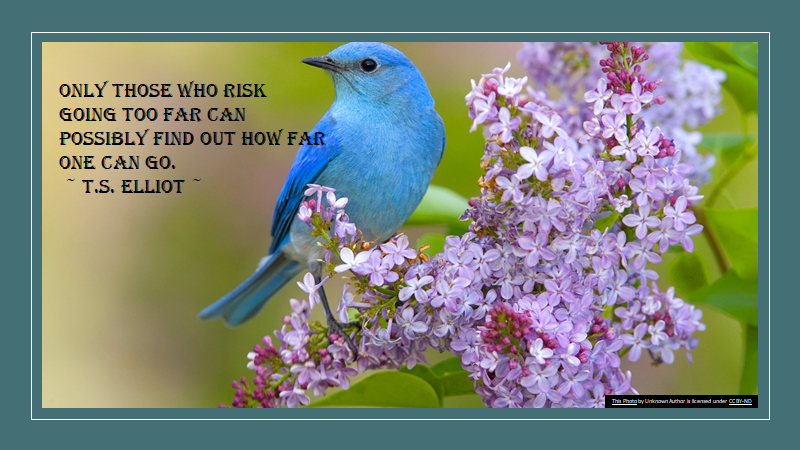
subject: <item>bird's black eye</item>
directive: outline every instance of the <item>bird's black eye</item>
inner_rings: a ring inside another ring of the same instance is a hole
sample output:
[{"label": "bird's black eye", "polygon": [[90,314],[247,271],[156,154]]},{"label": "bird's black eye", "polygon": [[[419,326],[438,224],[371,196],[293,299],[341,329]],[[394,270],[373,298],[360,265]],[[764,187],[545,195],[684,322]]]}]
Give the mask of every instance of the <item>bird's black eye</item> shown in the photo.
[{"label": "bird's black eye", "polygon": [[377,69],[378,65],[376,61],[372,59],[368,58],[361,61],[360,66],[361,70],[367,73],[373,72]]}]

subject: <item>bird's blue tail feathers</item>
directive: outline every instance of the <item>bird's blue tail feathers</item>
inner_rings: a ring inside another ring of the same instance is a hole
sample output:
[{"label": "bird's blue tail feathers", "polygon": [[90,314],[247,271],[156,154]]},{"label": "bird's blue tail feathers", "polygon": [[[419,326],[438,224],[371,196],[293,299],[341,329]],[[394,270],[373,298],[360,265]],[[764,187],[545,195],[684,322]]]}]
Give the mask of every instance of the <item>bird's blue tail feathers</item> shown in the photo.
[{"label": "bird's blue tail feathers", "polygon": [[288,257],[280,250],[268,256],[266,261],[249,277],[236,288],[214,303],[204,309],[198,316],[202,319],[210,319],[222,316],[227,325],[236,326],[255,316],[273,295],[296,276],[301,270],[301,265],[296,261]]}]

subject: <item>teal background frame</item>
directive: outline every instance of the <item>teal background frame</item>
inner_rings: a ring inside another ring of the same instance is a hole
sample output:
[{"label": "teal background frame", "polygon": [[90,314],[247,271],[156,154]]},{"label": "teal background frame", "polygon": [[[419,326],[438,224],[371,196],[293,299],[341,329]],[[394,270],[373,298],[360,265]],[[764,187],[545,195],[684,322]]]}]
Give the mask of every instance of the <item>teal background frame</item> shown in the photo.
[{"label": "teal background frame", "polygon": [[[41,171],[41,92],[27,92],[24,86],[41,86],[41,43],[47,41],[323,41],[369,40],[398,41],[525,41],[526,33],[458,34],[333,33],[317,34],[159,34],[39,34],[32,31],[109,29],[148,30],[278,30],[324,28],[333,23],[343,28],[408,29],[412,24],[420,30],[464,29],[470,26],[519,29],[534,26],[541,31],[555,31],[566,21],[540,19],[531,24],[510,24],[502,20],[480,20],[493,14],[490,5],[472,6],[462,3],[448,16],[449,26],[432,10],[441,5],[418,6],[408,2],[392,13],[393,24],[358,19],[377,17],[374,4],[369,9],[337,8],[310,13],[307,4],[305,16],[291,15],[286,6],[260,4],[251,10],[261,14],[238,13],[225,16],[214,14],[222,5],[206,7],[197,2],[184,9],[162,3],[151,9],[143,2],[126,6],[93,1],[94,5],[61,4],[58,10],[44,10],[44,6],[6,7],[8,25],[3,32],[10,63],[2,76],[6,93],[0,121],[6,140],[2,184],[5,202],[3,278],[8,288],[3,317],[8,318],[2,331],[7,351],[4,374],[6,407],[18,419],[331,419],[393,419],[382,429],[405,427],[397,419],[711,419],[765,419],[771,416],[770,346],[773,337],[769,314],[761,314],[759,325],[771,331],[761,334],[759,354],[760,407],[750,411],[706,410],[585,411],[401,410],[363,410],[229,411],[210,409],[41,409]],[[675,34],[599,33],[585,34],[536,34],[539,40],[671,40],[694,41],[758,41],[761,48],[759,95],[759,137],[766,140],[759,155],[760,272],[759,310],[769,312],[770,284],[770,168],[769,164],[771,109],[769,94],[771,35],[726,33],[701,34],[687,33]],[[568,22],[569,29],[654,26],[684,31],[713,28],[771,32],[795,16],[768,8],[770,2],[759,2],[756,9],[740,9],[731,1],[722,12],[696,2],[670,2],[669,11],[659,11],[647,21],[614,22],[611,17],[599,24],[605,5],[589,4],[582,16]],[[255,435],[255,430],[231,423],[239,432],[231,437],[220,423],[218,432],[183,436],[185,443],[200,436],[208,443],[229,443],[231,439],[248,446],[246,434]],[[708,437],[736,440],[742,446],[764,437],[732,422],[720,425],[732,433],[710,432]],[[791,324],[776,327],[779,363],[796,365],[786,344],[794,341]],[[785,122],[794,118],[788,104],[781,104],[775,130],[788,129],[777,148],[795,148],[790,136],[796,128]],[[86,423],[72,424],[61,434],[49,435],[26,433],[29,442],[60,441],[88,431]],[[779,288],[780,307],[778,321],[795,318],[797,295],[785,286]],[[788,271],[795,267],[790,244],[779,249],[776,281],[795,279]],[[379,427],[348,425],[346,434],[350,445],[367,442]],[[106,443],[126,441],[116,425],[81,436],[105,439]],[[776,85],[790,90],[796,85],[793,67],[776,71]],[[679,443],[685,437],[676,427],[651,427],[643,423],[635,428],[642,432],[673,434]],[[788,398],[776,395],[776,419],[797,416],[786,405]],[[465,436],[475,445],[501,437],[484,429]],[[779,196],[795,190],[792,175],[776,176]],[[540,17],[560,17],[557,10],[567,8],[563,5],[532,6]],[[313,424],[271,424],[282,429],[275,442],[292,437],[289,432]],[[796,162],[795,152],[782,151],[778,172],[789,170]],[[777,221],[777,233],[788,235],[793,219]],[[783,49],[776,51],[782,66],[797,53]],[[152,427],[164,433],[185,428],[162,423]],[[342,430],[341,424],[313,422],[314,427]],[[774,31],[777,43],[794,41],[787,33]],[[791,367],[775,371],[778,380],[795,374]],[[157,435],[133,436],[125,445],[140,439],[157,439]],[[555,427],[532,427],[532,435],[537,428],[552,435]],[[441,432],[449,436],[458,428],[447,426]],[[730,22],[723,19],[722,15],[740,14]],[[609,429],[603,422],[588,425]],[[605,435],[597,435],[592,441],[608,439]],[[637,4],[637,17],[646,16]],[[619,428],[612,436],[627,434]],[[13,427],[17,433],[29,427]],[[30,418],[24,411],[30,403]],[[576,424],[562,424],[575,430]],[[30,347],[24,343],[31,334]],[[569,10],[579,6],[570,2]],[[26,134],[31,122],[31,136]]]}]

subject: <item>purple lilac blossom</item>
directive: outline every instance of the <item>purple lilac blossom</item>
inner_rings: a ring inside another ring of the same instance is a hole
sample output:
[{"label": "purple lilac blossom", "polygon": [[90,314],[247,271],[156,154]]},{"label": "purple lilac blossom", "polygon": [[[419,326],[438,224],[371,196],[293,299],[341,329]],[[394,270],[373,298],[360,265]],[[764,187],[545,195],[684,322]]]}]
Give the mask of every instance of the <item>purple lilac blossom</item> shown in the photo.
[{"label": "purple lilac blossom", "polygon": [[[587,84],[588,125],[575,127],[585,135],[571,136],[564,131],[572,126],[546,101],[540,104],[522,94],[526,80],[506,76],[510,65],[485,74],[466,97],[474,127],[482,124],[487,135],[479,197],[472,199],[462,219],[471,221],[467,234],[447,237],[443,252],[433,255],[409,247],[408,238],[401,234],[380,245],[361,241],[343,210],[347,199],[337,199],[332,188],[310,185],[300,217],[322,241],[328,275],[349,276],[338,310],[340,320],[357,318],[344,329],[357,344],[358,355],[352,355],[344,339],[318,323],[308,324],[311,303],[292,299],[292,311],[273,339],[267,336],[248,355],[248,368],[256,372],[252,386],[244,378],[234,383],[234,407],[300,407],[334,387],[349,388],[351,376],[370,369],[410,367],[427,361],[423,352],[429,348],[457,355],[487,407],[602,407],[604,395],[634,393],[632,374],[619,368],[621,355],[634,362],[646,354],[657,363],[673,363],[675,350],[683,348],[691,362],[690,351],[698,346],[694,333],[703,330],[702,311],[676,297],[672,287],[662,293],[654,281],[659,277],[646,263],[659,264],[661,254],[676,244],[691,252],[693,236],[701,232],[690,206],[701,199],[687,174],[693,167],[673,141],[644,118],[645,112],[664,105],[649,98],[662,85],[649,83],[641,64],[650,59],[644,48],[626,43],[606,43],[596,47],[608,53],[601,66],[585,70],[598,78]],[[611,150],[643,133],[652,149],[615,154]],[[316,286],[308,276],[300,286],[312,298],[328,279]],[[596,222],[615,210],[619,216],[602,231],[595,229]],[[634,100],[620,105],[621,96],[640,86]],[[601,122],[613,129],[605,138]],[[531,73],[538,84],[545,76]]]},{"label": "purple lilac blossom", "polygon": [[[608,53],[603,46],[587,42],[561,43],[531,42],[524,44],[518,53],[518,58],[530,75],[534,85],[528,88],[530,99],[552,108],[562,116],[565,128],[575,140],[584,132],[583,125],[600,115],[600,108],[606,108],[604,113],[613,117],[616,113],[628,114],[630,102],[623,102],[623,96],[635,96],[635,85],[646,102],[636,102],[636,107],[659,100],[645,89],[648,81],[658,84],[658,94],[663,100],[658,108],[643,108],[640,113],[643,119],[653,126],[658,126],[674,140],[676,148],[682,149],[693,168],[687,175],[694,184],[699,186],[710,181],[710,171],[715,161],[714,155],[702,155],[696,147],[702,139],[702,134],[692,130],[708,122],[721,112],[721,84],[726,78],[725,73],[698,62],[682,59],[683,44],[673,42],[632,44],[645,49],[650,58],[640,62],[640,73],[647,72],[647,82],[637,82],[622,94],[604,75],[600,61],[608,58]],[[623,151],[625,143],[617,140],[621,147],[617,151]]]}]

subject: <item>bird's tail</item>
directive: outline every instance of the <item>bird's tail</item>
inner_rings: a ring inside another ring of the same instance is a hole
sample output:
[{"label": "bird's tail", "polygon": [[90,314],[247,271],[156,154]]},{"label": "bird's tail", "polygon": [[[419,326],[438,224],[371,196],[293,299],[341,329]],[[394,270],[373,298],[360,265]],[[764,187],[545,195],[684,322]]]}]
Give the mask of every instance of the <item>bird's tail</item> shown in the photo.
[{"label": "bird's tail", "polygon": [[248,278],[236,288],[214,303],[205,308],[198,316],[202,319],[210,319],[222,316],[226,324],[230,326],[236,326],[253,317],[257,314],[271,297],[301,271],[301,264],[289,258],[280,250],[267,257],[266,261]]}]

